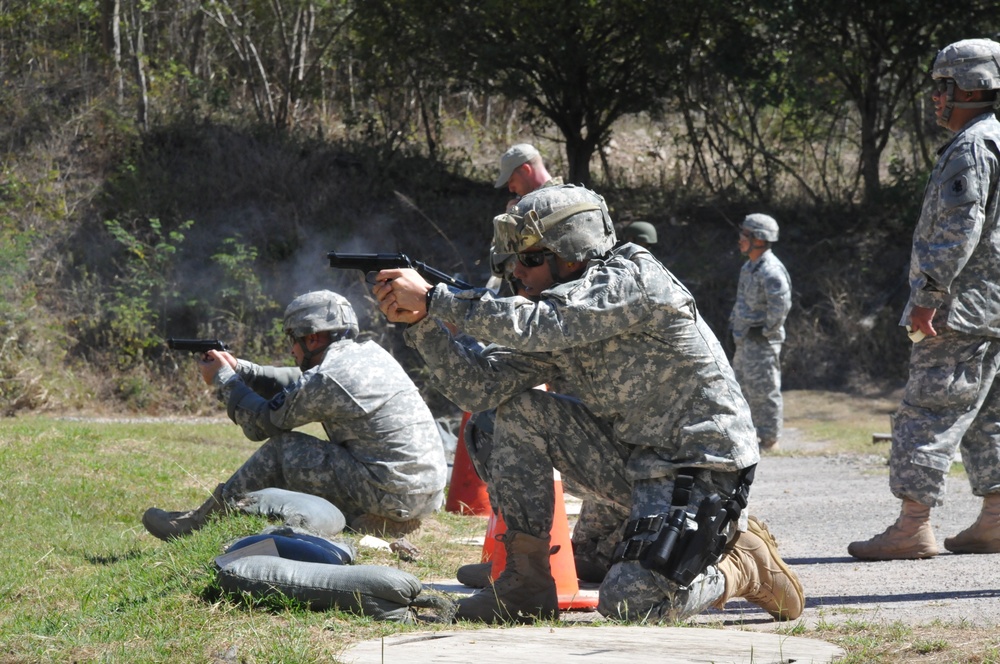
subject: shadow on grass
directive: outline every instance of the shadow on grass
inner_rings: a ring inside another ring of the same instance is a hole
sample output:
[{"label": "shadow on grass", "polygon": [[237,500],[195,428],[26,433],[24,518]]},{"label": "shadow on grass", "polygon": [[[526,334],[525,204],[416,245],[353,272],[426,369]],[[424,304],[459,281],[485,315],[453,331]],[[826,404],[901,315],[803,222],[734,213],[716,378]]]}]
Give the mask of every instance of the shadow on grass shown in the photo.
[{"label": "shadow on grass", "polygon": [[111,565],[140,558],[148,553],[138,549],[133,549],[122,553],[111,553],[102,555],[90,554],[83,554],[84,559],[89,563],[95,565]]}]

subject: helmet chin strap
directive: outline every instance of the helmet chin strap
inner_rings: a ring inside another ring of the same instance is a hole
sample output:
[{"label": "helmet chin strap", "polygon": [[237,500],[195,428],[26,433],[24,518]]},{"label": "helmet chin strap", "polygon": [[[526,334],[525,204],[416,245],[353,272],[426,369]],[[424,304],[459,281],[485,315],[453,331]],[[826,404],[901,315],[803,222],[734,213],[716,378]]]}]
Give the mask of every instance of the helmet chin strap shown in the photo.
[{"label": "helmet chin strap", "polygon": [[297,341],[303,353],[303,358],[299,366],[299,368],[303,373],[314,366],[312,360],[326,350],[326,346],[320,349],[310,350],[307,348],[305,336]]},{"label": "helmet chin strap", "polygon": [[550,274],[554,284],[559,284],[563,282],[559,274],[557,262],[557,256],[552,252],[546,259]]},{"label": "helmet chin strap", "polygon": [[969,102],[959,102],[954,99],[956,87],[953,80],[949,80],[947,86],[945,104],[938,122],[939,125],[947,128],[952,112],[955,108],[966,109],[982,109],[994,107],[997,100]]},{"label": "helmet chin strap", "polygon": [[354,336],[348,331],[342,331],[336,334],[330,333],[328,343],[319,348],[310,351],[307,347],[305,336],[299,339],[299,345],[303,352],[303,359],[299,366],[300,370],[304,372],[315,366],[313,359],[325,353],[333,343]]}]

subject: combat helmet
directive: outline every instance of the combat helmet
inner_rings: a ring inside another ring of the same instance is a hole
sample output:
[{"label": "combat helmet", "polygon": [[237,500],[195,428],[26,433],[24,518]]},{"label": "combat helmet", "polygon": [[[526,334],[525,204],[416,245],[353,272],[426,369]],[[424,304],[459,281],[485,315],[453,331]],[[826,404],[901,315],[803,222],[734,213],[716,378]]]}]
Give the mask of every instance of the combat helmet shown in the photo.
[{"label": "combat helmet", "polygon": [[774,218],[768,215],[759,213],[756,213],[747,215],[741,224],[740,228],[745,231],[753,238],[769,242],[774,242],[778,241],[779,235],[779,229],[778,224]]},{"label": "combat helmet", "polygon": [[536,246],[548,249],[568,262],[580,262],[603,256],[616,244],[615,231],[604,199],[594,192],[581,186],[563,185],[542,188],[527,194],[504,214],[494,217],[494,253],[512,255]]},{"label": "combat helmet", "polygon": [[958,102],[954,100],[954,90],[955,86],[967,91],[1000,89],[1000,44],[989,39],[967,39],[948,45],[937,54],[932,69],[932,79],[947,81],[945,105],[938,123],[946,127],[953,108],[988,108],[994,106],[995,100],[968,102]]},{"label": "combat helmet", "polygon": [[649,245],[653,245],[657,243],[658,239],[656,229],[651,223],[644,221],[633,221],[622,230],[622,234],[629,242],[643,242]]},{"label": "combat helmet", "polygon": [[284,331],[293,338],[299,339],[316,332],[328,331],[341,338],[355,338],[359,332],[358,319],[349,301],[339,294],[328,290],[323,290],[306,293],[295,298],[286,308],[284,315]]}]

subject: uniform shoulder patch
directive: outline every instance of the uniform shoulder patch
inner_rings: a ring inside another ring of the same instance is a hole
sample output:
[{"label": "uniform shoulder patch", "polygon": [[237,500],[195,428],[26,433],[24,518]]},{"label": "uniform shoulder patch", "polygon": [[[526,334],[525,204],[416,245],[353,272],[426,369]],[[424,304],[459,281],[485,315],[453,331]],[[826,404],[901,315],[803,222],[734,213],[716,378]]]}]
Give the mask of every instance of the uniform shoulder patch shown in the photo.
[{"label": "uniform shoulder patch", "polygon": [[942,202],[945,208],[950,208],[969,203],[976,200],[978,196],[975,177],[975,170],[970,168],[962,171],[952,176],[951,179],[943,183],[941,191],[941,196]]},{"label": "uniform shoulder patch", "polygon": [[976,159],[970,151],[964,150],[953,156],[941,172],[941,201],[947,209],[973,202],[979,195],[979,191],[976,172]]},{"label": "uniform shoulder patch", "polygon": [[270,400],[268,405],[270,410],[275,411],[281,408],[284,404],[286,400],[287,393],[283,391],[276,395]]}]

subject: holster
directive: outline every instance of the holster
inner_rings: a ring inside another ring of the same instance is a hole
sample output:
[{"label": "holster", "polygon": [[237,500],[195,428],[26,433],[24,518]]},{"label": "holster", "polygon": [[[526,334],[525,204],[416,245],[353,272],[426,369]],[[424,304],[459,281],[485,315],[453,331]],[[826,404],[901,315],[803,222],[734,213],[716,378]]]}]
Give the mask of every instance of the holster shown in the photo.
[{"label": "holster", "polygon": [[753,480],[756,465],[741,470],[738,483],[732,494],[724,499],[716,492],[702,499],[693,515],[690,513],[691,491],[694,485],[694,471],[689,469],[681,470],[676,478],[669,513],[649,516],[630,521],[627,525],[622,541],[615,550],[613,564],[622,560],[637,560],[645,568],[660,574],[678,585],[686,587],[710,565],[718,562],[724,553],[728,540],[729,524],[738,520],[742,511],[747,506],[750,486]]}]

